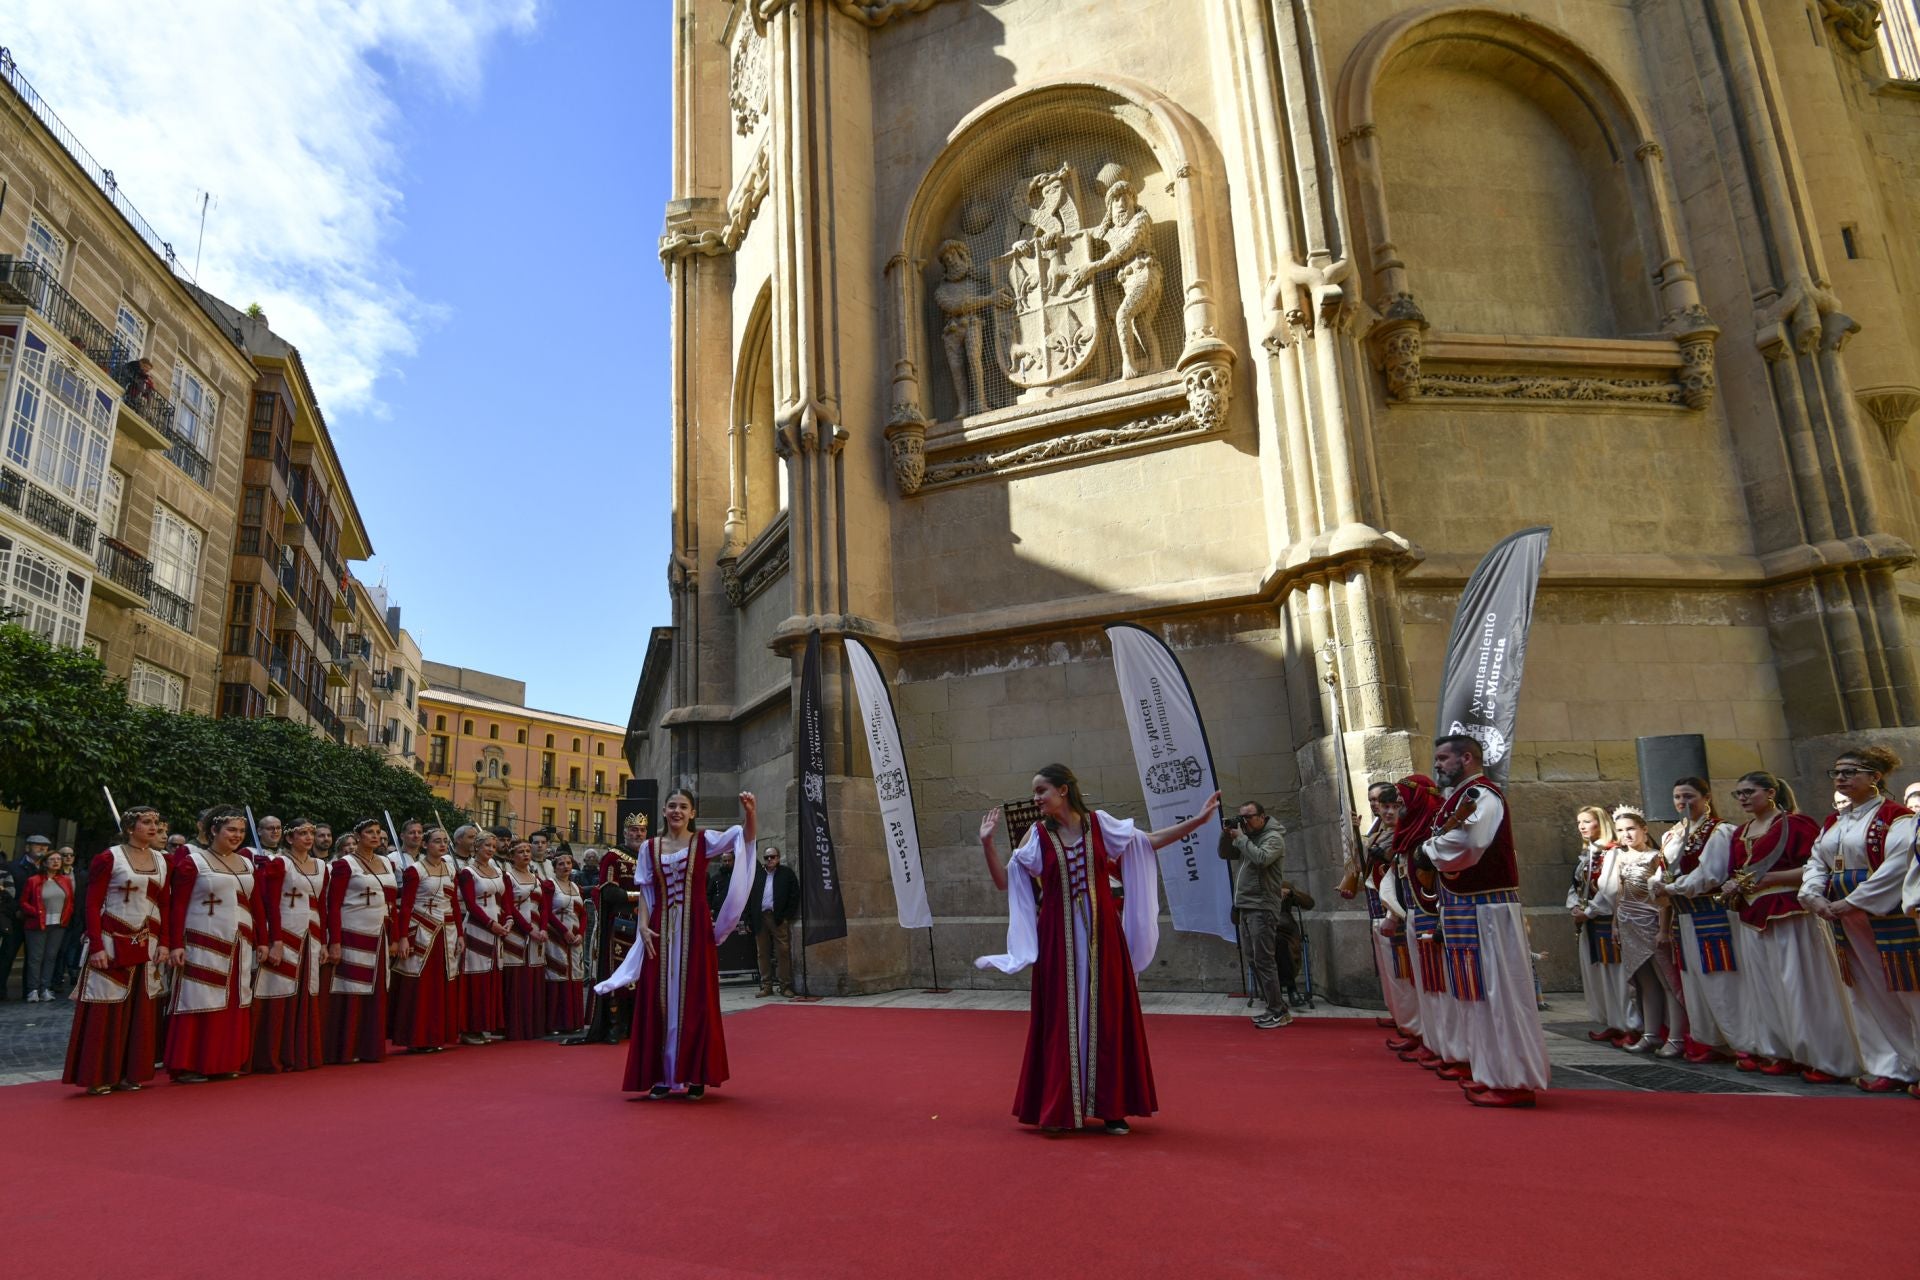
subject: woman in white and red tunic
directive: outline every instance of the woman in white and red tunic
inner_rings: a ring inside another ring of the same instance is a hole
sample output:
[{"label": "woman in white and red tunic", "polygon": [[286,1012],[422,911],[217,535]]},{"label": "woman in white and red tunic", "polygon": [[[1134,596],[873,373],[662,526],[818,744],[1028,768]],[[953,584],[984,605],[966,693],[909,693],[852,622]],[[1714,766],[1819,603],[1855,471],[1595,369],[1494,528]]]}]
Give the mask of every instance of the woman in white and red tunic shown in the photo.
[{"label": "woman in white and red tunic", "polygon": [[1762,770],[1739,778],[1733,794],[1749,817],[1732,838],[1728,875],[1718,894],[1737,914],[1736,945],[1743,969],[1758,987],[1757,1013],[1781,1053],[1760,1069],[1768,1075],[1800,1074],[1810,1084],[1852,1079],[1860,1072],[1860,1057],[1834,956],[1823,926],[1796,897],[1819,827],[1813,820],[1795,811],[1794,795],[1784,781]]},{"label": "woman in white and red tunic", "polygon": [[1619,855],[1609,811],[1598,806],[1585,806],[1577,811],[1577,829],[1583,845],[1566,902],[1575,926],[1586,1008],[1598,1028],[1587,1033],[1589,1039],[1622,1047],[1637,1038],[1635,1005],[1638,996],[1631,996],[1614,919],[1607,908],[1619,895]]},{"label": "woman in white and red tunic", "polygon": [[1671,796],[1680,820],[1661,836],[1663,867],[1648,884],[1653,899],[1671,906],[1674,921],[1675,959],[1689,1021],[1685,1060],[1696,1064],[1736,1057],[1741,1070],[1757,1071],[1784,1047],[1770,1043],[1759,1011],[1760,989],[1756,978],[1743,972],[1736,954],[1733,915],[1712,897],[1728,875],[1733,824],[1722,822],[1715,811],[1709,784],[1695,775],[1675,780]]},{"label": "woman in white and red tunic", "polygon": [[[1377,972],[1390,1019],[1397,1034],[1386,1042],[1388,1049],[1397,1053],[1417,1052],[1422,1045],[1418,1001],[1413,982],[1413,969],[1404,929],[1386,927],[1391,889],[1382,890],[1392,873],[1392,855],[1400,795],[1396,783],[1379,782],[1368,787],[1368,801],[1376,820],[1365,836],[1365,865],[1361,880],[1372,929],[1372,944]],[[1343,896],[1351,896],[1352,891],[1343,885]]]},{"label": "woman in white and red tunic", "polygon": [[121,814],[122,842],[95,856],[90,866],[84,924],[87,932],[86,958],[62,1080],[95,1094],[138,1089],[153,1078],[159,1054],[159,1002],[165,990],[162,930],[168,907],[168,865],[163,853],[162,826],[156,809],[134,805]]},{"label": "woman in white and red tunic", "polygon": [[[719,1008],[717,944],[730,933],[743,911],[755,864],[756,802],[752,793],[740,792],[744,823],[716,835],[695,829],[696,799],[689,790],[672,791],[664,804],[665,833],[647,842],[636,861],[635,881],[648,907],[647,918],[638,925],[639,940],[616,972],[594,989],[603,996],[637,983],[633,1028],[622,1089],[631,1092],[645,1091],[656,1101],[679,1089],[695,1100],[730,1077]],[[708,865],[734,854],[733,872],[717,915],[710,913],[705,892]]]},{"label": "woman in white and red tunic", "polygon": [[[1154,1115],[1157,1101],[1136,980],[1157,949],[1159,892],[1154,851],[1200,828],[1220,807],[1217,791],[1190,820],[1149,834],[1085,805],[1076,777],[1066,765],[1050,764],[1034,775],[1033,795],[1041,816],[1002,868],[992,842],[1002,816],[998,807],[983,817],[979,835],[990,873],[1009,898],[1008,952],[979,958],[975,966],[1012,974],[1032,965],[1029,1035],[1012,1113],[1023,1123],[1054,1130],[1101,1124],[1109,1134],[1129,1133],[1127,1117]],[[1115,903],[1109,884],[1116,872],[1125,889],[1123,903]]]},{"label": "woman in white and red tunic", "polygon": [[355,852],[335,861],[330,868],[327,890],[328,955],[335,965],[325,1013],[323,1052],[328,1065],[385,1060],[390,960],[407,954],[406,938],[394,941],[393,916],[399,894],[396,875],[367,833],[379,824],[368,818],[355,825]]},{"label": "woman in white and red tunic", "polygon": [[505,874],[495,861],[496,837],[485,833],[473,844],[474,854],[455,877],[463,910],[463,950],[461,988],[463,992],[462,1043],[480,1044],[503,1038],[506,1024],[499,962],[501,937],[512,928],[504,919],[501,905],[506,889]]},{"label": "woman in white and red tunic", "polygon": [[548,936],[542,922],[541,903],[544,881],[532,864],[532,842],[520,840],[513,842],[501,905],[504,917],[511,929],[500,937],[500,965],[506,1039],[513,1040],[539,1039],[545,1034],[545,952]]},{"label": "woman in white and red tunic", "polygon": [[447,834],[438,826],[427,831],[419,850],[406,866],[399,897],[398,930],[408,935],[407,953],[393,964],[389,1014],[389,1039],[412,1052],[432,1052],[459,1041],[464,1015],[459,986],[461,938],[461,910]]},{"label": "woman in white and red tunic", "polygon": [[265,932],[254,890],[255,866],[243,845],[248,830],[244,811],[229,805],[208,809],[199,820],[203,846],[188,846],[172,867],[167,941],[177,973],[168,1021],[164,1062],[175,1083],[194,1083],[235,1077],[250,1068],[253,1053],[252,1006],[254,967],[265,952],[255,941]]},{"label": "woman in white and red tunic", "polygon": [[1804,869],[1799,900],[1830,922],[1864,1069],[1856,1084],[1868,1092],[1895,1092],[1920,1080],[1920,930],[1912,916],[1902,914],[1900,885],[1914,859],[1915,825],[1906,808],[1883,791],[1887,776],[1901,765],[1898,757],[1882,746],[1871,746],[1843,751],[1830,771],[1835,787],[1849,801],[1846,809],[1828,817]]},{"label": "woman in white and red tunic", "polygon": [[573,854],[564,852],[552,859],[553,878],[543,884],[542,911],[543,927],[546,933],[544,979],[547,1005],[546,1025],[549,1033],[571,1033],[585,1025],[584,995],[588,956],[584,938],[584,896],[572,880]]},{"label": "woman in white and red tunic", "polygon": [[262,862],[255,875],[264,929],[261,937],[267,951],[254,980],[254,1070],[260,1072],[307,1070],[322,1065],[321,971],[326,951],[324,900],[327,866],[312,855],[317,828],[311,819],[295,818],[284,824],[282,850]]}]

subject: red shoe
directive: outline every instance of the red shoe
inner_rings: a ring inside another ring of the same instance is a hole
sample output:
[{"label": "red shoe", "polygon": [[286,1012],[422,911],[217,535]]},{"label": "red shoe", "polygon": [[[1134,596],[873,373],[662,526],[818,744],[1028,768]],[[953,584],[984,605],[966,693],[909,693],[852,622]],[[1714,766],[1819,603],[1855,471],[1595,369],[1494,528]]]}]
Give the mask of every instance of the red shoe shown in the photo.
[{"label": "red shoe", "polygon": [[1464,1096],[1473,1106],[1500,1108],[1532,1108],[1536,1102],[1535,1092],[1529,1089],[1502,1089],[1489,1087],[1476,1091],[1469,1091]]},{"label": "red shoe", "polygon": [[1696,1064],[1721,1063],[1729,1060],[1728,1056],[1710,1047],[1689,1041],[1689,1047],[1683,1054],[1683,1060],[1689,1063]]},{"label": "red shoe", "polygon": [[[1911,1092],[1915,1088],[1920,1086],[1909,1086],[1904,1082],[1881,1076],[1855,1078],[1854,1084],[1863,1091],[1871,1093],[1894,1093],[1905,1089]],[[1829,1076],[1827,1080],[1835,1079]]]},{"label": "red shoe", "polygon": [[1489,1086],[1476,1080],[1467,1079],[1459,1082],[1463,1090],[1470,1093],[1486,1090]]},{"label": "red shoe", "polygon": [[1916,1099],[1920,1099],[1920,1083],[1915,1083],[1907,1086],[1907,1092]]},{"label": "red shoe", "polygon": [[1589,1040],[1597,1043],[1614,1041],[1621,1033],[1610,1028],[1601,1030],[1587,1032],[1586,1035]]},{"label": "red shoe", "polygon": [[[1803,1080],[1811,1084],[1831,1084],[1840,1082],[1840,1077],[1812,1068],[1807,1068],[1800,1073]],[[1877,1092],[1886,1090],[1872,1090]]]},{"label": "red shoe", "polygon": [[1443,1064],[1441,1057],[1429,1048],[1424,1047],[1410,1059],[1425,1070],[1438,1071]]},{"label": "red shoe", "polygon": [[1760,1073],[1773,1077],[1779,1077],[1798,1073],[1799,1069],[1796,1064],[1784,1059],[1768,1062],[1758,1068]]},{"label": "red shoe", "polygon": [[1386,1043],[1386,1047],[1391,1051],[1398,1053],[1410,1051],[1418,1048],[1421,1044],[1420,1038],[1411,1036],[1404,1036],[1399,1038],[1389,1039]]},{"label": "red shoe", "polygon": [[1376,1017],[1375,1022],[1377,1027],[1397,1029],[1397,1024],[1390,1018],[1386,1018]]},{"label": "red shoe", "polygon": [[1471,1074],[1468,1064],[1462,1063],[1442,1063],[1437,1072],[1439,1078],[1452,1081],[1461,1081],[1469,1078]]},{"label": "red shoe", "polygon": [[1735,1066],[1738,1071],[1745,1072],[1755,1072],[1763,1070],[1763,1061],[1751,1055],[1743,1052],[1737,1055]]}]

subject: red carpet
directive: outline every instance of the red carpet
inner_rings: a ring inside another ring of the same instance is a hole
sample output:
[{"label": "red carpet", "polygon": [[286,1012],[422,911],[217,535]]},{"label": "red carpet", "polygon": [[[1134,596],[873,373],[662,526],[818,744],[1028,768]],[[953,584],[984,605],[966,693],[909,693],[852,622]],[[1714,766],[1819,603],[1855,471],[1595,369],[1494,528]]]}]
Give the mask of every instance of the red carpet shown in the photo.
[{"label": "red carpet", "polygon": [[22,1212],[7,1252],[35,1277],[260,1275],[263,1262],[302,1276],[1081,1275],[1526,1276],[1672,1274],[1798,1277],[1821,1273],[1908,1274],[1920,1239],[1910,1198],[1920,1102],[1561,1091],[1531,1114],[1471,1110],[1454,1087],[1391,1057],[1369,1022],[1302,1020],[1289,1030],[1255,1033],[1243,1019],[1149,1017],[1163,1112],[1123,1138],[1024,1131],[1008,1116],[1024,1029],[1024,1014],[766,1006],[726,1019],[735,1080],[700,1103],[628,1101],[615,1090],[625,1049],[506,1044],[306,1073],[89,1099],[54,1083],[0,1089],[0,1122]]}]

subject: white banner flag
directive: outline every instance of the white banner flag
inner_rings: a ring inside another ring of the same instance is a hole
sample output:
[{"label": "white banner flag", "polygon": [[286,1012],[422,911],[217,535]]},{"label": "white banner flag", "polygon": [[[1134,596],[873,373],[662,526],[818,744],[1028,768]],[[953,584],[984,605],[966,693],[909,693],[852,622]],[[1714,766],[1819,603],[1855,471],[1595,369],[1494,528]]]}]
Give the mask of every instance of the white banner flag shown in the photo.
[{"label": "white banner flag", "polygon": [[860,708],[887,846],[899,922],[902,928],[927,928],[933,923],[927,896],[909,778],[889,688],[872,655],[861,642],[850,637],[845,640],[845,648]]},{"label": "white banner flag", "polygon": [[[1161,829],[1196,815],[1217,786],[1203,725],[1189,685],[1177,658],[1156,636],[1134,625],[1119,625],[1105,629],[1113,648],[1116,673],[1148,812],[1147,829]],[[1175,929],[1236,940],[1228,863],[1216,853],[1221,829],[1217,815],[1184,839],[1159,850],[1161,876]]]}]

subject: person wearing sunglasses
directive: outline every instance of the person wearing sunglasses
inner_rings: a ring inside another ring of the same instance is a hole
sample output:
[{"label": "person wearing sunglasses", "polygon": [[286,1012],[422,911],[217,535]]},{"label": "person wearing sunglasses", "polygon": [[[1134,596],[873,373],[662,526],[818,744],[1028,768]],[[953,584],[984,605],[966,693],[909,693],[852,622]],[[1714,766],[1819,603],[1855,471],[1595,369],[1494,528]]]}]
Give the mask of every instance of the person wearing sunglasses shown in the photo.
[{"label": "person wearing sunglasses", "polygon": [[1920,1082],[1920,1036],[1915,1032],[1920,1012],[1920,926],[1901,911],[1901,886],[1914,859],[1915,819],[1906,807],[1885,793],[1885,778],[1900,767],[1900,759],[1884,746],[1873,745],[1843,750],[1828,773],[1834,785],[1849,801],[1847,808],[1828,817],[1805,868],[1798,897],[1812,912],[1830,921],[1865,1073],[1854,1082],[1867,1092],[1895,1092]]},{"label": "person wearing sunglasses", "polygon": [[790,998],[796,995],[792,982],[791,923],[799,908],[800,888],[796,873],[781,864],[781,852],[777,847],[769,846],[762,851],[747,898],[745,920],[755,939],[760,985],[756,997],[765,998],[773,995],[776,970],[780,995]]}]

